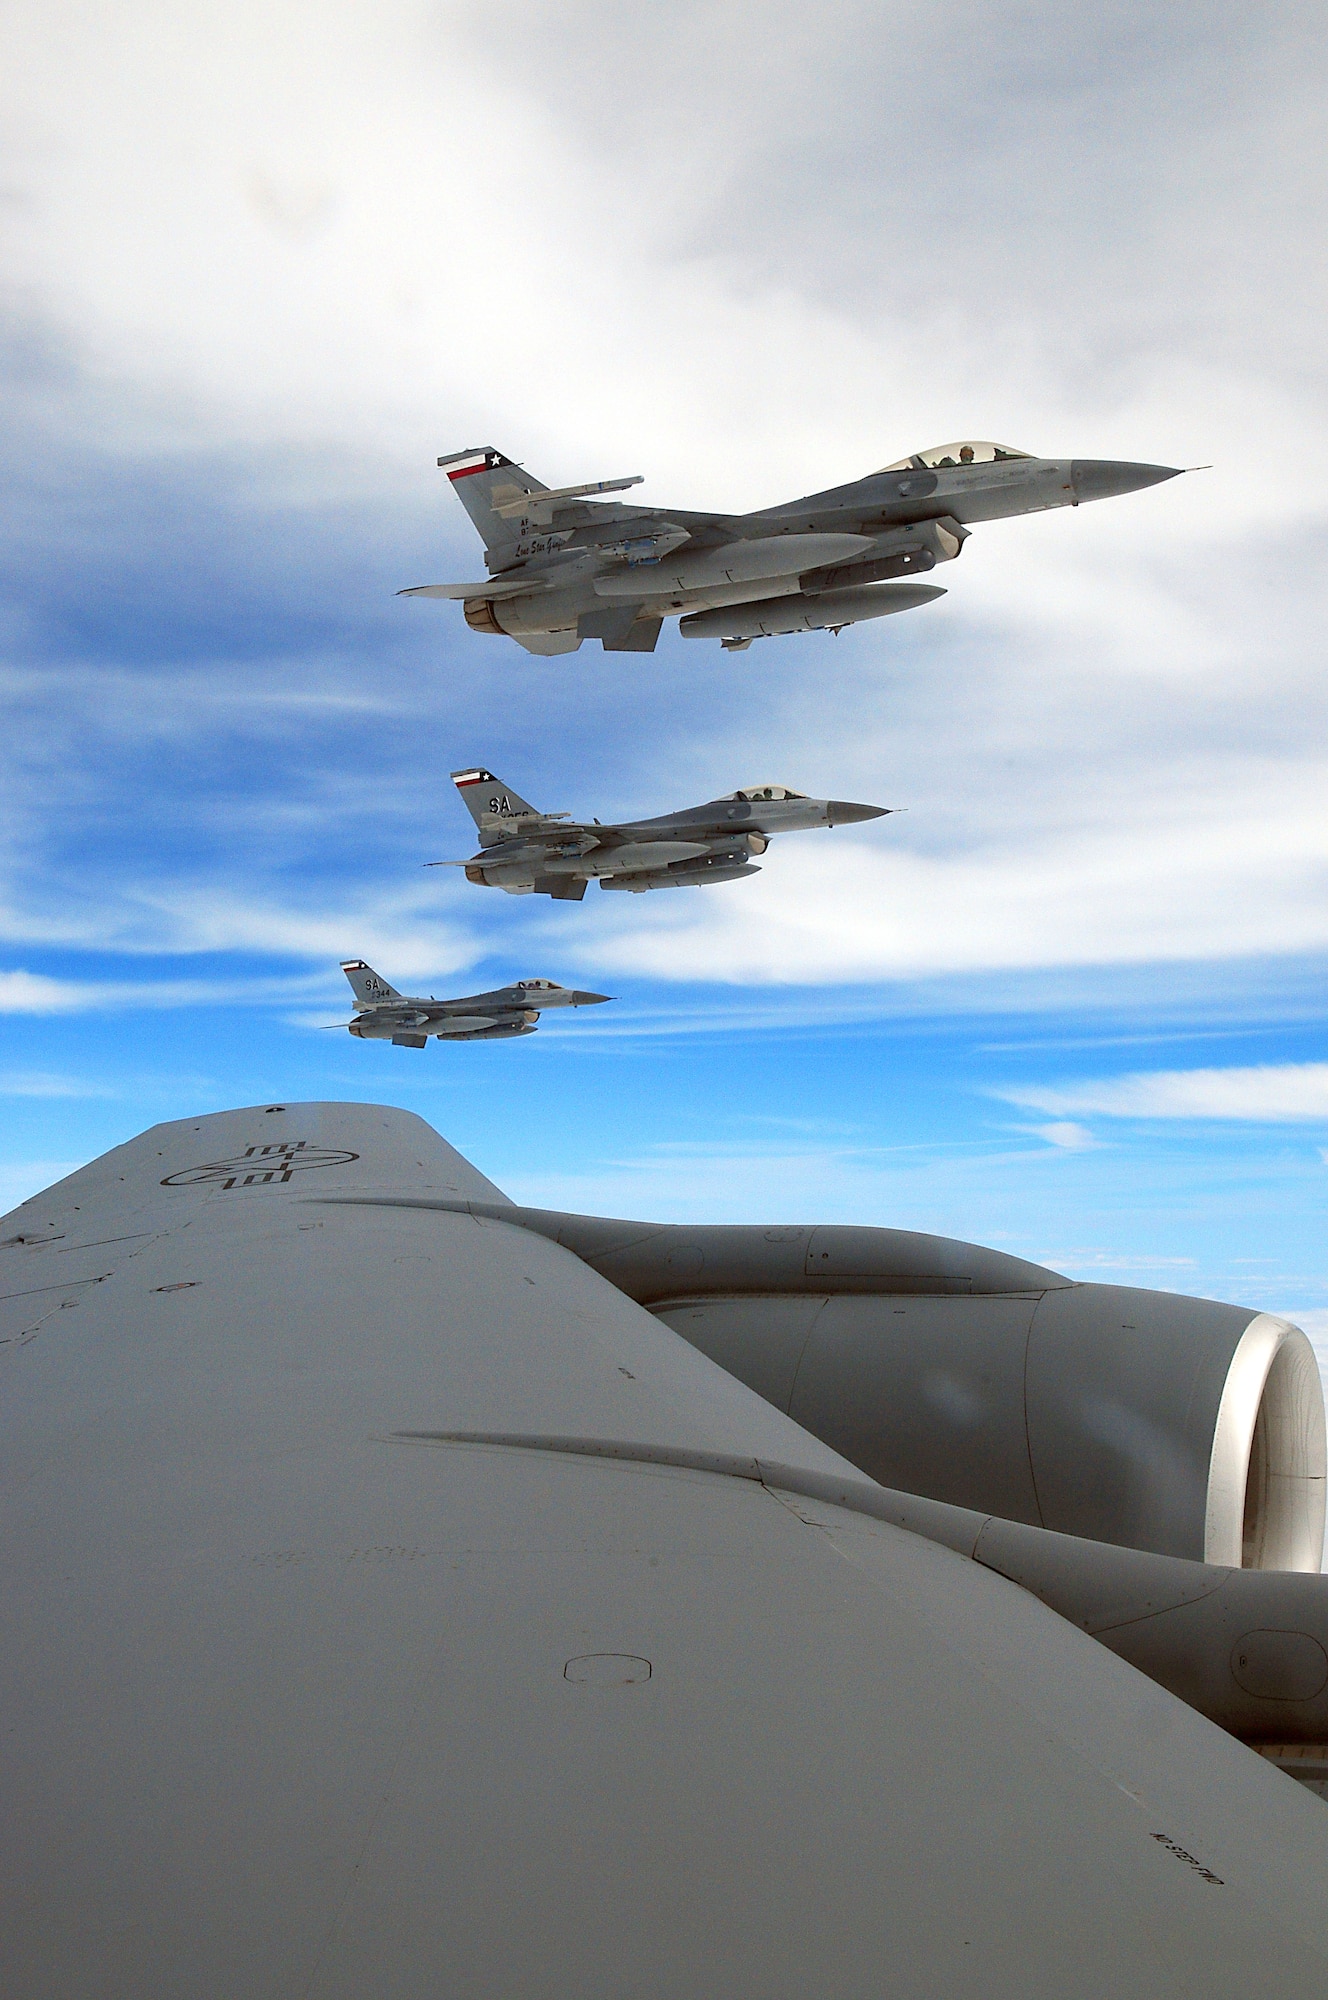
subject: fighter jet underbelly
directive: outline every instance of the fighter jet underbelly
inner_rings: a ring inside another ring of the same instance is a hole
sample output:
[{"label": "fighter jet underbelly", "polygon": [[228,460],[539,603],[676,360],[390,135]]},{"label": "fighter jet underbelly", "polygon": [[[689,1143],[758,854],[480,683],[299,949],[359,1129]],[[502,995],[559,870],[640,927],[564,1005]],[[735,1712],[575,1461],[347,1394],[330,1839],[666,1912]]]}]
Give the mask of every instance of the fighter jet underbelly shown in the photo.
[{"label": "fighter jet underbelly", "polygon": [[[623,580],[631,578],[630,593],[624,590],[614,602],[625,602],[629,614],[635,599],[645,617],[661,617],[680,610],[703,611],[746,602],[758,587],[763,598],[796,593],[799,587],[799,574],[772,576],[757,583],[751,580],[717,582],[683,588],[668,579],[657,565],[643,565],[623,573]],[[537,593],[492,604],[485,600],[486,622],[482,628],[517,637],[546,633],[574,632],[592,600],[588,590],[574,594],[566,591]],[[862,543],[863,538],[824,538]]]},{"label": "fighter jet underbelly", "polygon": [[566,871],[594,877],[604,877],[667,866],[676,862],[698,858],[711,852],[711,844],[704,842],[670,841],[657,841],[648,843],[633,843],[610,849],[561,864]]},{"label": "fighter jet underbelly", "polygon": [[800,582],[796,575],[769,578],[761,582],[735,582],[683,591],[678,589],[642,597],[642,613],[651,616],[667,616],[680,610],[695,611],[720,608],[747,602],[758,589],[763,598],[797,594]]},{"label": "fighter jet underbelly", "polygon": [[[716,548],[669,556],[657,564],[628,566],[594,577],[594,591],[599,596],[630,599],[759,582],[786,576],[795,579],[800,573],[829,564],[847,561],[870,547],[872,538],[858,534],[785,534],[735,541]],[[648,590],[642,588],[647,574],[650,579]]]}]

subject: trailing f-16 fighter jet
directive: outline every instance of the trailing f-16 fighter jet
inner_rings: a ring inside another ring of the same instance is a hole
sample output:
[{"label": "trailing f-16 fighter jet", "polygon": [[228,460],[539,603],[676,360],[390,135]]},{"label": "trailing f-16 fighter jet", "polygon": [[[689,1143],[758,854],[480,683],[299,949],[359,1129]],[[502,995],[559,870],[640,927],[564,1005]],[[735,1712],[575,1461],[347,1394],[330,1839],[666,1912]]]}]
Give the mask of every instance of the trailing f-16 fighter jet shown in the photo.
[{"label": "trailing f-16 fighter jet", "polygon": [[582,900],[589,880],[598,879],[601,888],[638,892],[671,886],[697,886],[745,878],[761,871],[751,857],[764,853],[772,835],[873,819],[895,810],[845,801],[812,799],[776,784],[741,790],[706,804],[650,819],[606,825],[570,823],[568,815],[541,813],[490,772],[476,767],[451,774],[480,832],[481,851],[465,862],[435,862],[427,866],[463,866],[469,881],[515,894],[542,893],[560,900]]},{"label": "trailing f-16 fighter jet", "polygon": [[522,980],[511,986],[475,996],[442,1000],[402,995],[361,959],[341,962],[355,998],[356,1018],[345,1025],[356,1038],[388,1040],[395,1046],[423,1049],[429,1038],[475,1041],[507,1038],[536,1032],[541,1010],[604,1003],[611,997],[588,991],[566,989],[549,980]]},{"label": "trailing f-16 fighter jet", "polygon": [[683,636],[719,639],[726,648],[746,648],[755,637],[841,627],[920,605],[945,592],[915,579],[959,554],[973,524],[1124,494],[1177,476],[1181,468],[1127,462],[1042,458],[988,441],[973,440],[920,451],[853,482],[750,514],[734,515],[646,507],[592,498],[641,484],[641,475],[549,489],[491,445],[438,458],[485,544],[485,580],[415,586],[400,595],[458,599],[471,630],[513,638],[530,653],[546,655],[574,652],[585,638],[598,638],[606,651],[653,651],[665,616],[680,615]]}]

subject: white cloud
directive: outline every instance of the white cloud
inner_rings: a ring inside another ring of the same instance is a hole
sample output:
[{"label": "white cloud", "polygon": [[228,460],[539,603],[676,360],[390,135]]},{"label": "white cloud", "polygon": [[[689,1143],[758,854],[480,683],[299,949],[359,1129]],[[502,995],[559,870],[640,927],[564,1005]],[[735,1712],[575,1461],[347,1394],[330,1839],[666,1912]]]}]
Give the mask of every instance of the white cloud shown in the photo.
[{"label": "white cloud", "polygon": [[384,960],[390,976],[442,971],[446,976],[475,961],[481,951],[470,931],[443,923],[437,916],[438,897],[426,890],[359,890],[321,909],[265,898],[212,883],[167,885],[143,899],[151,916],[144,928],[156,949],[191,952],[238,951],[306,959],[334,970],[341,958],[355,956]]},{"label": "white cloud", "polygon": [[[500,721],[547,762],[551,716],[583,729],[621,794],[575,801],[585,813],[637,812],[657,779],[663,807],[770,772],[804,788],[911,804],[908,822],[775,849],[759,882],[675,899],[590,898],[574,919],[585,965],[679,981],[880,982],[978,970],[1205,961],[1328,949],[1322,633],[1328,402],[1316,367],[1328,268],[1304,248],[1322,233],[1324,39],[1300,9],[1265,18],[1043,4],[964,16],[902,0],[886,34],[870,6],[555,10],[307,0],[107,11],[84,0],[28,0],[9,12],[8,264],[46,360],[19,391],[57,434],[95,436],[126,465],[186,466],[200,444],[227,453],[252,510],[340,498],[434,510],[441,574],[478,553],[429,462],[438,448],[494,437],[555,481],[644,469],[643,498],[741,507],[844,478],[937,437],[993,433],[1032,447],[1217,462],[1215,471],[1097,508],[978,530],[936,607],[831,641],[764,641],[736,663],[697,646],[607,664],[595,650],[547,667],[463,631],[455,606],[419,626],[475,669],[473,683],[429,668],[415,687],[317,657],[302,678],[178,670],[179,703],[143,679],[90,672],[42,712],[25,769],[3,781],[14,854],[7,935],[137,952],[254,951],[321,961],[361,949],[407,978],[471,963],[484,936],[514,936],[500,897],[403,894],[375,857],[345,898],[277,880],[277,823],[313,848],[348,812],[422,814],[425,783],[373,797],[374,726],[419,708],[441,738],[493,711],[493,669],[524,690]],[[321,763],[322,787],[253,782],[237,819],[205,770],[151,854],[130,864],[31,865],[82,809],[95,820],[124,742],[199,744],[224,729],[249,742],[289,730],[293,772]],[[339,706],[365,717],[364,762],[299,727]],[[596,703],[625,680],[680,692],[639,724]],[[211,881],[177,858],[183,835],[207,835],[219,858]]]},{"label": "white cloud", "polygon": [[1043,1126],[1031,1128],[1036,1136],[1040,1137],[1055,1149],[1076,1152],[1093,1149],[1097,1143],[1091,1131],[1082,1125],[1068,1121],[1059,1121]]},{"label": "white cloud", "polygon": [[1128,824],[1107,823],[1108,770],[1087,775],[1075,820],[1070,800],[1023,798],[1028,812],[1021,822],[1014,801],[966,801],[880,824],[870,837],[835,835],[776,843],[759,881],[681,895],[667,910],[627,908],[599,925],[598,959],[605,967],[669,978],[800,981],[895,979],[976,969],[1195,960],[1328,949],[1328,824],[1320,807],[1328,770],[1309,760],[1303,772],[1284,772],[1280,798],[1235,805],[1222,787],[1185,787],[1186,801],[1142,802]]},{"label": "white cloud", "polygon": [[1197,1261],[1192,1257],[1140,1253],[1098,1246],[1081,1246],[1048,1250],[1044,1259],[1048,1266],[1083,1281],[1121,1283],[1144,1283],[1147,1287],[1171,1291],[1193,1289]]},{"label": "white cloud", "polygon": [[0,1097],[48,1099],[87,1099],[113,1096],[117,1094],[106,1086],[83,1078],[50,1072],[10,1070],[0,1072]]},{"label": "white cloud", "polygon": [[254,1005],[281,1005],[308,994],[312,983],[307,979],[248,978],[200,980],[167,979],[79,981],[57,980],[17,972],[0,974],[0,1011],[21,1015],[66,1015],[111,1012],[127,1009],[175,1009],[243,1003]]},{"label": "white cloud", "polygon": [[87,1004],[91,989],[75,982],[63,981],[21,970],[0,972],[0,1013],[33,1014],[48,1014],[74,1011]]},{"label": "white cloud", "polygon": [[[1183,464],[1220,429],[1226,465],[1196,507],[1303,508],[1307,488],[1322,496],[1321,453],[1284,451],[1277,483],[1239,477],[1276,442],[1308,441],[1322,415],[1305,388],[1325,296],[1318,259],[1300,253],[1323,184],[1317,129],[1323,50],[1310,19],[1160,30],[1154,8],[1027,8],[955,31],[946,10],[903,4],[883,33],[878,9],[850,3],[813,22],[801,8],[587,7],[570,14],[386,0],[369,11],[340,0],[150,8],[111,16],[87,0],[32,0],[9,11],[11,268],[108,373],[149,378],[163,404],[190,402],[188,424],[227,436],[340,438],[424,467],[423,429],[446,420],[453,444],[502,423],[569,478],[642,456],[683,502],[752,503],[965,430],[1051,444],[1092,408],[1091,450],[1134,448],[1145,431]],[[1276,343],[1263,340],[1271,303],[1287,325]]]},{"label": "white cloud", "polygon": [[1139,1073],[1057,1087],[1009,1088],[991,1093],[1021,1107],[1050,1114],[1087,1115],[1149,1119],[1197,1119],[1272,1122],[1328,1119],[1328,1062]]}]

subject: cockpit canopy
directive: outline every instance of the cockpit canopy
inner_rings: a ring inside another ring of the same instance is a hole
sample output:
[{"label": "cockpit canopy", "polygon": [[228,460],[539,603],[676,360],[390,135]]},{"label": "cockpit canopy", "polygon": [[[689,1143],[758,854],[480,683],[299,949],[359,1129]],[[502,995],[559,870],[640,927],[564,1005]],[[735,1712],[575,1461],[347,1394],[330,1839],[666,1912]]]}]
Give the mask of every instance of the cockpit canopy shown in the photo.
[{"label": "cockpit canopy", "polygon": [[1031,458],[1031,454],[987,440],[966,440],[934,447],[882,468],[885,473],[924,469],[939,469]]},{"label": "cockpit canopy", "polygon": [[735,801],[750,802],[758,802],[788,800],[800,800],[808,796],[779,785],[772,784],[735,791],[730,797]]}]

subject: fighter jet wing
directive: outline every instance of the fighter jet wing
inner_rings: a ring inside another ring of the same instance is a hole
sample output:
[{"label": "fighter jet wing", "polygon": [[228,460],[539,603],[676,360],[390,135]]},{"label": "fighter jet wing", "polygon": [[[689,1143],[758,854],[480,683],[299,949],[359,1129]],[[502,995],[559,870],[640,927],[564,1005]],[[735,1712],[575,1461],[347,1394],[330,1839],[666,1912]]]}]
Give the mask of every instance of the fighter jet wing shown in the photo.
[{"label": "fighter jet wing", "polygon": [[[1328,1821],[1321,1803],[1005,1579],[904,1529],[800,1498],[749,1470],[771,1460],[810,1478],[862,1477],[558,1245],[496,1217],[383,1204],[433,1198],[502,1204],[500,1192],[414,1116],[371,1105],[260,1106],[156,1127],[37,1197],[0,1225],[4,1360],[0,1540],[6,1574],[0,1984],[8,2000],[115,1992],[412,2000],[423,1994],[580,2000],[675,1996],[1137,2000],[1324,1991]],[[462,1431],[635,1441],[642,1460],[444,1442],[418,1434]],[[649,1463],[649,1446],[678,1447],[690,1463]]]}]

